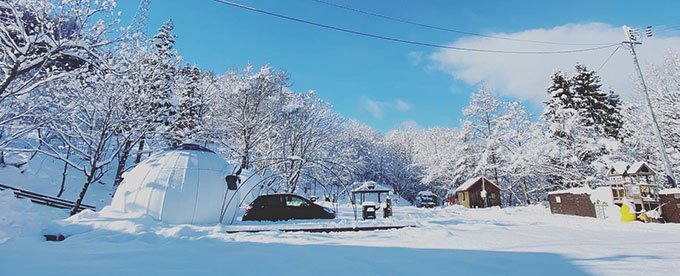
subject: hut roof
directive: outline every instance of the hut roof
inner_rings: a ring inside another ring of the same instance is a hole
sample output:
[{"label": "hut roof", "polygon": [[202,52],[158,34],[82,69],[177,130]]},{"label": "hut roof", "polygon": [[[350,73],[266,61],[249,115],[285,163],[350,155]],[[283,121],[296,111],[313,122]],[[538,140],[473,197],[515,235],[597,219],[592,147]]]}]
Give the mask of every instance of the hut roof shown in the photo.
[{"label": "hut roof", "polygon": [[653,174],[657,173],[643,161],[637,161],[637,162],[630,164],[626,162],[617,162],[610,166],[608,174],[611,176],[616,176],[626,174],[638,174],[642,172]]},{"label": "hut roof", "polygon": [[375,181],[365,181],[367,182],[359,183],[355,183],[356,186],[356,184],[360,184],[358,187],[352,190],[352,193],[377,193],[379,192],[384,193],[388,193],[392,190],[388,188],[376,183]]},{"label": "hut roof", "polygon": [[486,183],[487,183],[492,185],[496,187],[500,190],[501,188],[497,185],[489,180],[483,177],[475,177],[477,178],[473,178],[469,179],[461,185],[455,190],[455,192],[459,192],[466,191],[472,187],[476,183],[484,179],[486,185]]}]

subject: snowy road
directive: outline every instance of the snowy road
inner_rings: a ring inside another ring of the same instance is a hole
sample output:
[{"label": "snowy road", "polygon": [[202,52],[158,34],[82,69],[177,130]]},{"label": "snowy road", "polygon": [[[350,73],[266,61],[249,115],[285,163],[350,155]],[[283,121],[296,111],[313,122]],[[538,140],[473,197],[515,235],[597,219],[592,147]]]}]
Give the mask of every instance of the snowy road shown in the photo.
[{"label": "snowy road", "polygon": [[[426,210],[409,207],[399,207],[394,210],[396,217],[389,223],[416,222],[418,228],[368,232],[318,233],[295,233],[272,232],[225,234],[225,226],[166,225],[147,218],[113,218],[104,214],[84,213],[59,224],[42,224],[42,231],[62,231],[72,235],[63,242],[40,242],[35,224],[41,222],[29,221],[15,227],[26,229],[25,233],[10,232],[0,245],[0,274],[53,275],[185,275],[189,274],[282,275],[316,274],[325,275],[423,275],[431,273],[442,275],[458,275],[469,272],[478,275],[671,275],[680,270],[680,225],[664,224],[621,223],[587,218],[553,215],[542,206],[503,209],[467,210],[456,206]],[[12,208],[25,216],[33,215],[38,207]],[[349,216],[348,209],[342,209],[342,217]],[[2,224],[0,229],[7,229],[12,224]]]}]

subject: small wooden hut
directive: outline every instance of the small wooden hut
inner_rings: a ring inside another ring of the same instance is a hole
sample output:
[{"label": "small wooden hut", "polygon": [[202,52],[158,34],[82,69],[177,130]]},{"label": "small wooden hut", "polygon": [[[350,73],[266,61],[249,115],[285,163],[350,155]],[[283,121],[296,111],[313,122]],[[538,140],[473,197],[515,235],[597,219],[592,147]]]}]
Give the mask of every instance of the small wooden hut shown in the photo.
[{"label": "small wooden hut", "polygon": [[657,183],[656,172],[652,169],[644,162],[637,162],[630,164],[623,162],[618,162],[609,168],[608,173],[609,184],[612,190],[613,200],[614,204],[621,206],[624,199],[633,201],[637,212],[644,210],[653,210],[660,205],[659,196],[659,187]]},{"label": "small wooden hut", "polygon": [[501,205],[500,194],[501,188],[497,185],[484,177],[478,177],[467,180],[455,190],[457,197],[458,204],[470,208],[481,208]]}]

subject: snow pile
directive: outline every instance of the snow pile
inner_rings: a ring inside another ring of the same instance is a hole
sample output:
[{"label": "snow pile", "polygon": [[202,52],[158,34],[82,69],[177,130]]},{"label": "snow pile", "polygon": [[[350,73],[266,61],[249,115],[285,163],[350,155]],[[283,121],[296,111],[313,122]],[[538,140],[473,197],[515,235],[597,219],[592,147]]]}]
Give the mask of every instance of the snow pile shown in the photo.
[{"label": "snow pile", "polygon": [[53,220],[67,217],[68,211],[35,204],[31,203],[28,199],[19,199],[15,197],[13,192],[8,190],[0,191],[0,245],[11,239],[24,238],[39,240],[44,240],[43,234],[45,234],[46,229],[52,227]]},{"label": "snow pile", "polygon": [[[41,154],[37,154],[32,160],[24,160],[27,162],[19,168],[9,165],[4,167],[0,167],[0,183],[29,191],[52,196],[57,196],[61,183],[64,166],[63,162]],[[113,177],[111,172],[116,170],[109,169],[104,177],[98,182],[92,184],[89,188],[83,203],[96,206],[98,209],[110,204],[112,189],[111,185]],[[83,173],[67,167],[66,183],[61,198],[72,201],[77,199],[85,180]],[[108,183],[108,185],[102,185],[102,183]]]}]

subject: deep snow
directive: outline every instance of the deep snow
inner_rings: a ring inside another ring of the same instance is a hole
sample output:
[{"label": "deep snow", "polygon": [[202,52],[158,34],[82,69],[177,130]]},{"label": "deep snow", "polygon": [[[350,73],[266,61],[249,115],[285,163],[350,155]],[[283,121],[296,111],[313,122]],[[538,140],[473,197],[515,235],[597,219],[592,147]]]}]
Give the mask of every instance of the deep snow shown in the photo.
[{"label": "deep snow", "polygon": [[[543,206],[507,208],[467,209],[457,206],[429,209],[410,207],[395,207],[393,219],[375,221],[382,224],[415,223],[417,227],[398,230],[335,233],[271,232],[226,234],[229,227],[254,227],[251,223],[234,226],[210,225],[170,225],[145,217],[133,217],[106,209],[98,213],[87,211],[63,220],[65,213],[16,199],[6,192],[0,194],[0,273],[4,275],[22,274],[77,275],[175,275],[198,274],[269,275],[317,274],[330,275],[411,275],[472,273],[479,275],[668,275],[680,270],[680,224],[663,224],[621,223],[613,219],[604,221],[592,218],[553,215]],[[339,219],[332,222],[318,221],[304,222],[303,225],[352,224],[351,206],[341,205]],[[70,235],[64,242],[46,242],[41,240],[41,234],[57,232]],[[294,222],[257,224],[272,227],[299,225]]]}]

